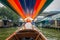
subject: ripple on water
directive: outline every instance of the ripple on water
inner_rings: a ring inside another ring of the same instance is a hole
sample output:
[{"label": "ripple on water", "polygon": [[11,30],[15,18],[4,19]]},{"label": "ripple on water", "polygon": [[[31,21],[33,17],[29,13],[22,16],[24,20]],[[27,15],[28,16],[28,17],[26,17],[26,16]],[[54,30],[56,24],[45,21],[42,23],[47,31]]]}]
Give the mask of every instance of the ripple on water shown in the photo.
[{"label": "ripple on water", "polygon": [[54,38],[47,37],[48,40],[57,40],[57,38],[53,37]]}]

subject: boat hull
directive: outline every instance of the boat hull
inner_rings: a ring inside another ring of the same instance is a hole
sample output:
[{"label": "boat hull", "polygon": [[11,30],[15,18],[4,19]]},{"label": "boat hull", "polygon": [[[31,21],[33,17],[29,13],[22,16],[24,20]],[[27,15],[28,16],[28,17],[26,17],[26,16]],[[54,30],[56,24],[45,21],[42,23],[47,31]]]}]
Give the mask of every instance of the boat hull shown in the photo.
[{"label": "boat hull", "polygon": [[40,32],[36,31],[38,30],[28,29],[23,29],[25,30],[20,30],[15,32],[5,40],[31,40],[29,39],[34,40],[47,40],[44,35]]}]

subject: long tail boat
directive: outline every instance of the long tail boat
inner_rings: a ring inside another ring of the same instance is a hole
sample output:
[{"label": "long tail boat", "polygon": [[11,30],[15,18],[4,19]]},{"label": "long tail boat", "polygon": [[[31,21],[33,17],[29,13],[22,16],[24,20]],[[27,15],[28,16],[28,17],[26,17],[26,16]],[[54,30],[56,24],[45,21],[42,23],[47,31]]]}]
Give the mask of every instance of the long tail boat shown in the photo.
[{"label": "long tail boat", "polygon": [[47,40],[47,38],[41,33],[37,27],[25,28],[24,26],[19,29],[6,39],[7,40]]},{"label": "long tail boat", "polygon": [[[42,12],[53,0],[0,0],[0,2],[9,7],[14,11],[20,15],[23,19],[24,21],[28,19],[31,21],[32,21],[36,18],[38,14]],[[7,40],[47,40],[47,38],[45,38],[45,36],[40,32],[42,31],[38,31],[40,30],[34,26],[29,27],[27,26],[28,27],[24,26],[19,29],[6,39]],[[31,22],[30,21],[30,23],[31,23]]]}]

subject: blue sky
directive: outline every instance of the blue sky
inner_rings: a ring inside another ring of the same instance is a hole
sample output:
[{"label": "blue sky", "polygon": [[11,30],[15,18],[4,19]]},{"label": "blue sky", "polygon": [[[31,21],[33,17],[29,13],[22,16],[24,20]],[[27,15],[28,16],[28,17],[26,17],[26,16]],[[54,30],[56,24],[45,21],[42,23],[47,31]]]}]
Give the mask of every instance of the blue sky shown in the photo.
[{"label": "blue sky", "polygon": [[[60,11],[60,0],[55,0],[43,11]],[[0,2],[0,7],[2,7],[3,6]]]}]

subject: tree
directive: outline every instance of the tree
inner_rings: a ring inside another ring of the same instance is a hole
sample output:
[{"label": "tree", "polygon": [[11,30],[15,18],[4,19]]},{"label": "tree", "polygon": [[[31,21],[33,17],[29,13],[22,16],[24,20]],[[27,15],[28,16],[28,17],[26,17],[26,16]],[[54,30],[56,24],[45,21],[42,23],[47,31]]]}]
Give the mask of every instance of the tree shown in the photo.
[{"label": "tree", "polygon": [[6,18],[14,21],[18,21],[19,15],[18,17],[17,13],[13,12],[10,8],[6,7],[0,7],[0,17],[5,18],[6,20]]}]

